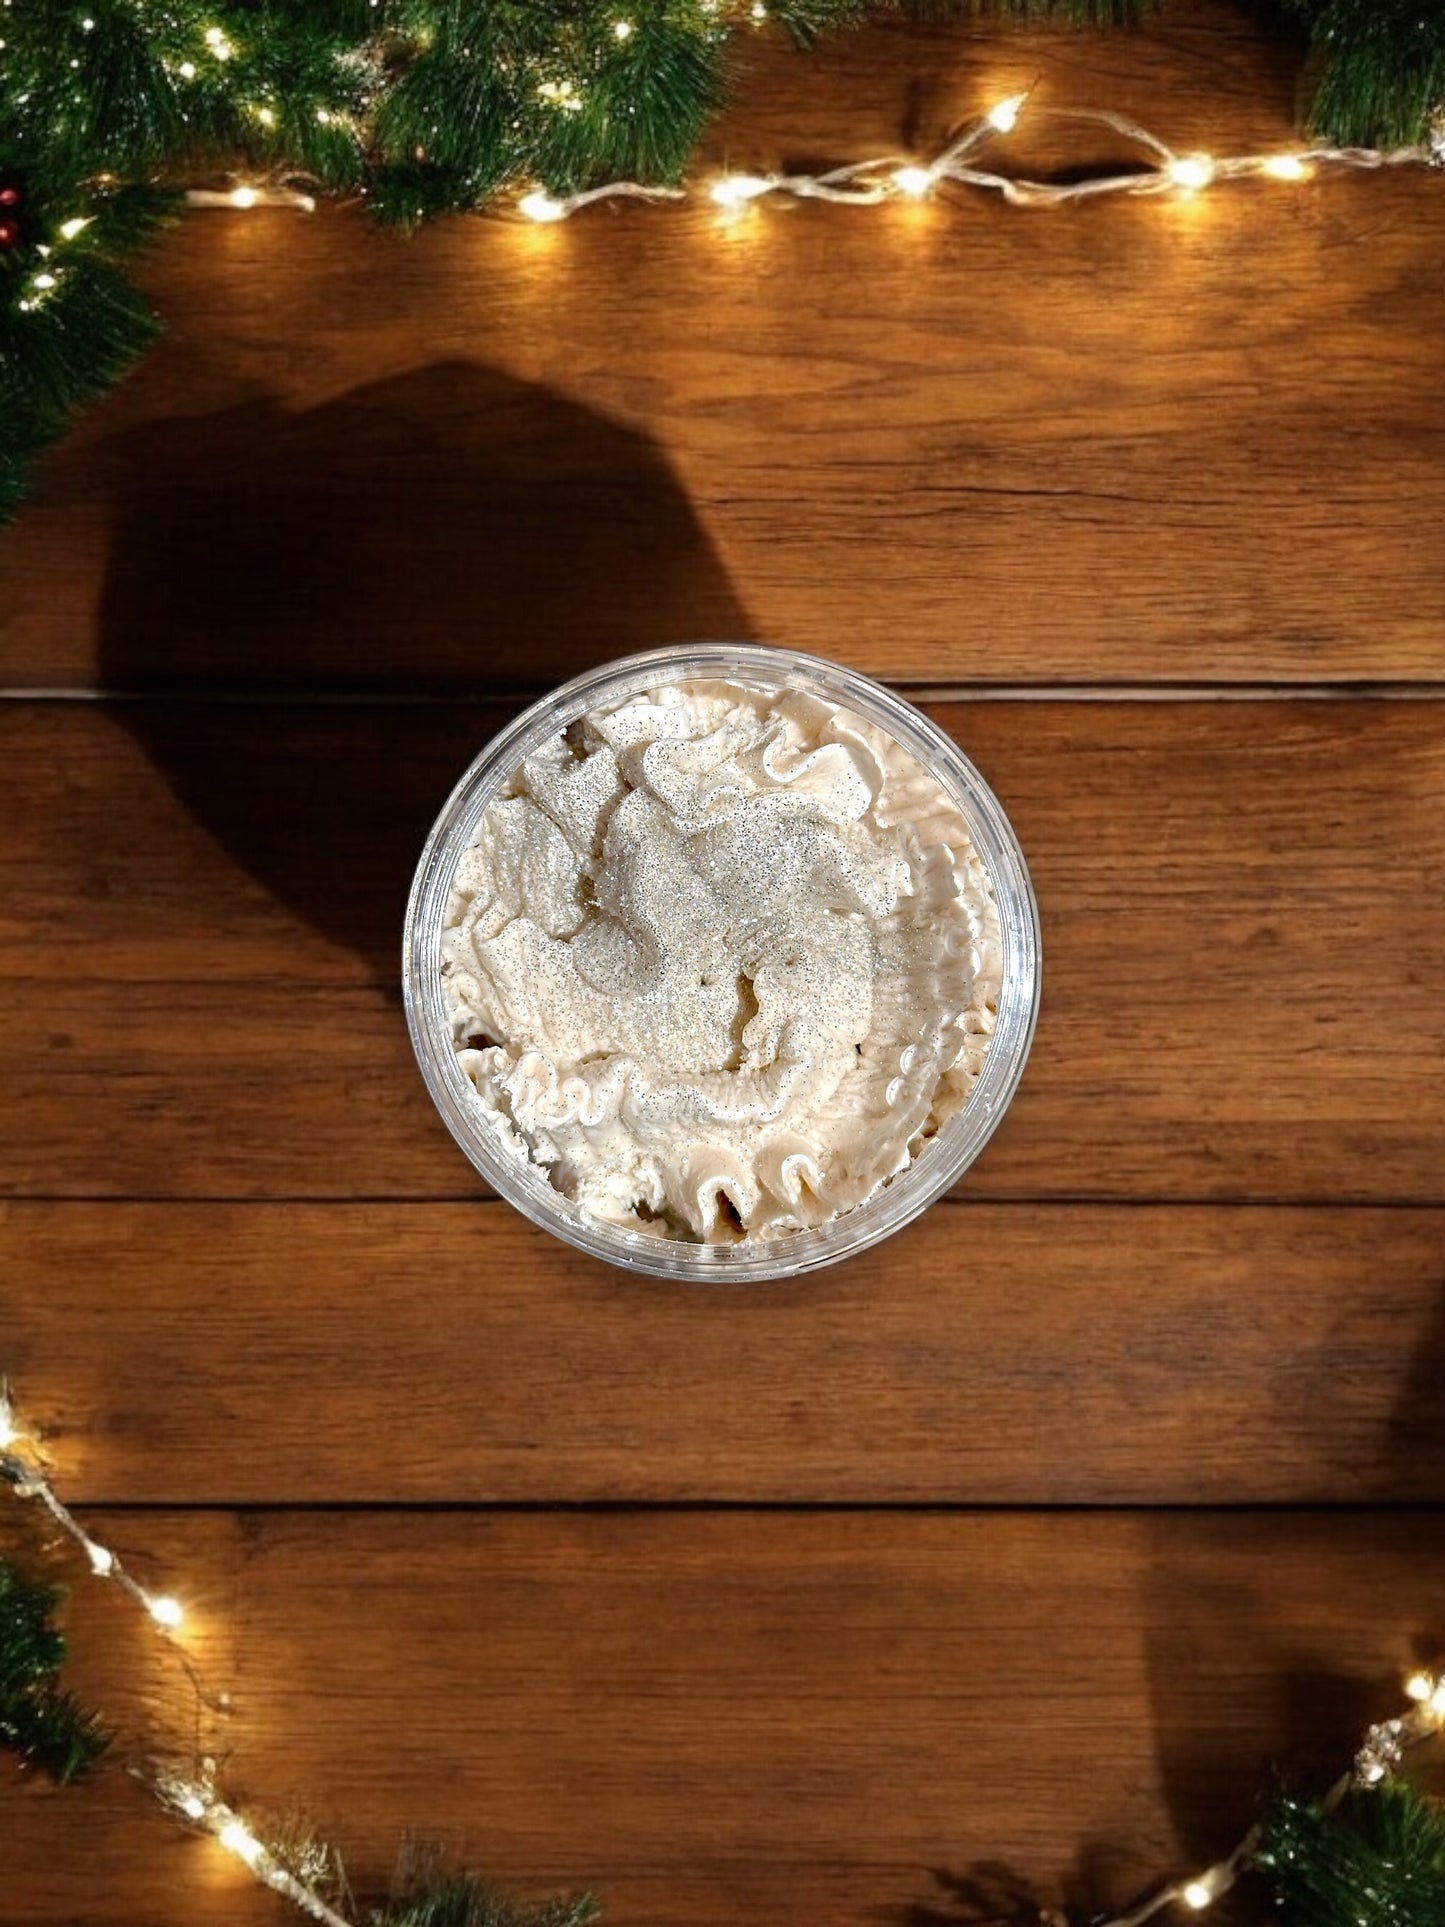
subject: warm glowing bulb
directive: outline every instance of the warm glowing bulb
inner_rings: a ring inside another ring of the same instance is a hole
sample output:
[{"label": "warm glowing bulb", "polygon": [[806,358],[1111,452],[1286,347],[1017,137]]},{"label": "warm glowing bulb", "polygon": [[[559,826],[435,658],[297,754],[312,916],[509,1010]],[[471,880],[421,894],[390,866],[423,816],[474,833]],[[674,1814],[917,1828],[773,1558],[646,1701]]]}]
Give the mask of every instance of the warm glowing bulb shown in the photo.
[{"label": "warm glowing bulb", "polygon": [[1187,190],[1197,190],[1206,187],[1213,179],[1215,170],[1213,161],[1206,155],[1193,155],[1175,159],[1169,163],[1168,172],[1170,180],[1176,185]]},{"label": "warm glowing bulb", "polygon": [[522,196],[518,203],[519,211],[533,221],[552,222],[565,218],[567,210],[563,202],[538,189]]},{"label": "warm glowing bulb", "polygon": [[731,175],[720,180],[711,188],[711,197],[715,203],[725,207],[737,207],[768,192],[772,183],[764,177],[745,175]]},{"label": "warm glowing bulb", "polygon": [[630,20],[620,19],[613,24],[613,35],[620,41],[624,41],[630,38],[636,29]]},{"label": "warm glowing bulb", "polygon": [[1008,97],[997,103],[986,116],[988,123],[997,131],[1007,133],[1015,127],[1021,110],[1027,97],[1021,94]]},{"label": "warm glowing bulb", "polygon": [[263,1857],[264,1849],[259,1841],[240,1820],[230,1820],[220,1830],[218,1837],[222,1846],[253,1867]]},{"label": "warm glowing bulb", "polygon": [[1210,1905],[1214,1897],[1211,1887],[1204,1880],[1191,1880],[1181,1889],[1181,1896],[1186,1905],[1193,1910],[1202,1911]]},{"label": "warm glowing bulb", "polygon": [[275,113],[271,108],[263,106],[256,109],[256,116],[262,125],[270,127],[275,124]]},{"label": "warm glowing bulb", "polygon": [[7,1449],[18,1441],[21,1435],[8,1408],[0,1403],[0,1451]]},{"label": "warm glowing bulb", "polygon": [[245,209],[253,207],[259,198],[256,188],[242,185],[232,190],[229,197],[232,205],[238,208]]},{"label": "warm glowing bulb", "polygon": [[108,1548],[93,1541],[87,1541],[85,1547],[93,1572],[100,1577],[108,1576],[114,1570],[115,1556]]},{"label": "warm glowing bulb", "polygon": [[150,1598],[147,1603],[150,1614],[159,1625],[173,1629],[178,1628],[184,1621],[184,1612],[179,1602],[173,1597],[163,1595]]},{"label": "warm glowing bulb", "polygon": [[931,169],[914,165],[906,165],[895,170],[892,176],[893,184],[904,194],[913,198],[923,197],[932,187],[936,178]]},{"label": "warm glowing bulb", "polygon": [[1295,155],[1278,155],[1265,160],[1263,172],[1272,177],[1284,181],[1300,181],[1307,178],[1309,171],[1301,158]]},{"label": "warm glowing bulb", "polygon": [[32,284],[36,289],[47,290],[52,289],[56,284],[56,276],[48,272],[38,273],[33,278]]},{"label": "warm glowing bulb", "polygon": [[182,1796],[179,1802],[180,1811],[188,1818],[198,1821],[205,1817],[206,1805],[200,1794],[189,1792]]},{"label": "warm glowing bulb", "polygon": [[188,80],[194,78],[196,69],[192,62],[187,61],[179,64],[178,71],[181,77]]},{"label": "warm glowing bulb", "polygon": [[767,8],[762,0],[756,0],[751,9],[751,17],[754,21],[761,22],[767,18]]},{"label": "warm glowing bulb", "polygon": [[1436,1684],[1427,1703],[1430,1711],[1441,1719],[1445,1721],[1445,1680]]},{"label": "warm glowing bulb", "polygon": [[1430,1675],[1423,1672],[1416,1672],[1407,1679],[1404,1685],[1404,1692],[1409,1699],[1421,1704],[1431,1699],[1435,1689],[1435,1682]]},{"label": "warm glowing bulb", "polygon": [[72,217],[61,224],[58,231],[65,240],[73,240],[89,223],[89,219],[85,217]]}]

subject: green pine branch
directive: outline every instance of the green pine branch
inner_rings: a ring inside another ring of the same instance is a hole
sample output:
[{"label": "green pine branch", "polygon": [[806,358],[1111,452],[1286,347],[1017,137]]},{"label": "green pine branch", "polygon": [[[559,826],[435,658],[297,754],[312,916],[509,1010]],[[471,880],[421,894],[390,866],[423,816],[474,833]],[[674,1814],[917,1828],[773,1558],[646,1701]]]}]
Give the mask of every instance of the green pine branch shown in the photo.
[{"label": "green pine branch", "polygon": [[67,1653],[64,1640],[51,1621],[61,1596],[59,1590],[29,1581],[10,1563],[0,1558],[0,1743],[63,1785],[81,1778],[105,1751],[110,1741],[95,1715],[79,1706],[73,1696],[60,1687],[57,1679]]},{"label": "green pine branch", "polygon": [[[749,0],[93,0],[61,7],[52,0],[5,0],[0,56],[0,189],[23,189],[23,205],[0,204],[0,523],[14,510],[37,456],[124,373],[159,325],[124,264],[187,183],[258,172],[334,193],[364,193],[380,219],[407,225],[484,203],[500,191],[535,184],[562,196],[615,177],[675,184],[726,90],[732,46],[755,25]],[[1423,143],[1445,113],[1445,0],[1282,0],[1302,23],[1313,57],[1311,127],[1327,139],[1348,144]],[[764,0],[767,20],[803,44],[888,12],[1119,25],[1169,0]],[[1268,21],[1280,0],[1256,0]]]},{"label": "green pine branch", "polygon": [[1316,70],[1310,123],[1314,132],[1336,143],[1388,146],[1414,144],[1428,139],[1438,116],[1445,116],[1445,6],[1438,0],[1288,0],[1293,11],[1305,20]]},{"label": "green pine branch", "polygon": [[473,1874],[461,1874],[429,1884],[373,1916],[374,1927],[585,1927],[598,1917],[598,1904],[591,1896],[534,1903],[515,1900],[496,1891]]},{"label": "green pine branch", "polygon": [[1404,1782],[1352,1793],[1333,1811],[1286,1796],[1278,1799],[1265,1818],[1255,1863],[1271,1885],[1286,1927],[1445,1927],[1445,1811]]}]

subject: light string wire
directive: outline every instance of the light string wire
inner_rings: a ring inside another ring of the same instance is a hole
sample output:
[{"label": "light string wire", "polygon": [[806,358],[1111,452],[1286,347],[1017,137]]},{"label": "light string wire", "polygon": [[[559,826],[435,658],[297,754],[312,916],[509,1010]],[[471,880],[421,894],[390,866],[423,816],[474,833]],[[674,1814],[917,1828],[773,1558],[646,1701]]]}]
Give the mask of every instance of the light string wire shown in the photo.
[{"label": "light string wire", "polygon": [[[890,202],[922,201],[947,184],[999,197],[1013,207],[1052,207],[1110,196],[1191,198],[1220,183],[1250,178],[1299,183],[1333,171],[1375,172],[1406,167],[1445,167],[1445,109],[1428,143],[1384,149],[1322,144],[1220,157],[1201,152],[1179,153],[1140,124],[1111,110],[1034,105],[1032,88],[997,101],[986,113],[964,124],[928,162],[895,154],[849,163],[818,173],[724,173],[705,188],[707,198],[732,218],[768,197],[870,207]],[[1105,128],[1120,136],[1142,158],[1140,165],[1072,181],[1052,181],[976,165],[988,147],[1015,128],[1025,110],[1034,118]],[[502,209],[533,223],[557,223],[597,203],[627,199],[648,203],[689,202],[703,189],[617,180],[559,197],[536,185]],[[183,196],[190,207],[246,210],[269,206],[314,212],[318,200],[301,177],[274,173],[223,187],[192,187]],[[66,274],[65,249],[91,222],[79,215],[61,224],[51,242],[39,247],[40,265],[26,280],[17,305],[22,313],[40,308],[60,286]]]},{"label": "light string wire", "polygon": [[[1193,195],[1219,182],[1255,177],[1298,182],[1310,179],[1317,169],[1377,170],[1405,166],[1435,166],[1445,161],[1445,142],[1380,149],[1316,144],[1286,151],[1217,157],[1198,152],[1181,154],[1137,122],[1110,110],[1033,105],[1033,88],[1001,99],[983,115],[968,122],[927,162],[887,154],[819,173],[727,174],[707,189],[712,202],[732,212],[771,195],[869,207],[896,200],[921,200],[945,182],[997,195],[1014,207],[1054,206],[1110,195]],[[1108,128],[1143,156],[1143,166],[1063,183],[1007,173],[975,164],[974,157],[1015,128],[1027,110],[1031,118]],[[516,210],[534,221],[561,221],[591,203],[616,195],[686,198],[687,190],[657,191],[623,180],[559,199],[538,188],[522,196]]]},{"label": "light string wire", "polygon": [[[115,1585],[144,1613],[159,1635],[177,1650],[193,1687],[206,1704],[225,1704],[206,1695],[197,1668],[177,1642],[186,1621],[184,1606],[172,1595],[152,1592],[131,1575],[116,1552],[85,1529],[57,1494],[48,1475],[48,1460],[37,1431],[20,1420],[7,1383],[0,1379],[0,1483],[7,1483],[19,1498],[35,1501],[83,1552],[93,1575]],[[255,1878],[325,1927],[356,1927],[355,1923],[332,1907],[315,1886],[287,1864],[279,1847],[267,1844],[216,1791],[214,1763],[203,1759],[190,1775],[162,1768],[134,1770],[166,1809],[198,1832],[208,1834],[251,1871]]]},{"label": "light string wire", "polygon": [[[726,173],[704,187],[651,185],[623,178],[559,197],[536,185],[510,204],[513,212],[533,222],[558,222],[603,201],[628,199],[653,203],[693,201],[700,193],[731,214],[769,196],[859,206],[924,199],[945,183],[993,195],[1015,207],[1053,207],[1112,195],[1191,197],[1216,184],[1250,178],[1300,183],[1320,173],[1445,166],[1445,126],[1426,143],[1386,149],[1322,144],[1218,157],[1202,152],[1180,153],[1136,121],[1112,110],[1060,107],[1033,102],[1033,88],[1003,98],[953,134],[930,161],[897,154],[872,157],[817,173]],[[1026,112],[1030,118],[1104,128],[1120,136],[1141,159],[1141,164],[1075,181],[1048,180],[978,165],[975,158],[1014,129]],[[192,188],[185,197],[192,206],[241,208],[279,204],[312,212],[316,198],[289,180],[273,177],[222,188]]]},{"label": "light string wire", "polygon": [[[312,1883],[301,1876],[216,1792],[213,1762],[206,1760],[191,1777],[163,1769],[141,1776],[164,1807],[198,1831],[212,1836],[261,1882],[325,1927],[356,1927],[356,1923],[330,1905]],[[151,1592],[131,1576],[114,1551],[85,1530],[57,1495],[47,1474],[47,1458],[38,1433],[21,1422],[6,1381],[0,1378],[0,1482],[9,1483],[18,1497],[35,1500],[84,1553],[94,1576],[117,1584],[172,1646],[185,1623],[184,1609],[176,1598]],[[1368,1728],[1351,1766],[1320,1800],[1322,1809],[1332,1811],[1352,1789],[1375,1790],[1394,1778],[1408,1752],[1445,1731],[1445,1676],[1420,1670],[1405,1680],[1406,1712]],[[1262,1829],[1252,1826],[1228,1855],[1188,1878],[1165,1883],[1131,1909],[1098,1923],[1098,1927],[1140,1927],[1166,1909],[1178,1905],[1191,1912],[1203,1912],[1254,1865]],[[1051,1910],[1042,1917],[1053,1927],[1064,1927],[1064,1916]]]}]

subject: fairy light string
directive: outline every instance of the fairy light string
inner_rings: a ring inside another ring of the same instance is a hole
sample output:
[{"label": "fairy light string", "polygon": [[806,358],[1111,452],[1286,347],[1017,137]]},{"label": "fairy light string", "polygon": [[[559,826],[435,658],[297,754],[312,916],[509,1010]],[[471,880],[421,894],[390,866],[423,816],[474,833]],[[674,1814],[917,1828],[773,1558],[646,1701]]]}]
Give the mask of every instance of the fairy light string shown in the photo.
[{"label": "fairy light string", "polygon": [[[1111,110],[1054,106],[1035,101],[1033,88],[1004,97],[956,132],[930,160],[896,154],[871,157],[821,172],[726,173],[705,184],[671,187],[617,179],[567,195],[555,195],[539,183],[510,202],[511,211],[529,221],[553,224],[604,201],[687,202],[703,196],[730,215],[769,197],[865,207],[924,200],[947,185],[998,197],[1012,207],[1053,207],[1111,196],[1190,198],[1222,184],[1248,179],[1298,185],[1334,172],[1364,172],[1445,165],[1445,146],[1437,142],[1386,149],[1322,144],[1225,156],[1178,151],[1136,121]],[[1014,130],[1025,116],[1030,120],[1103,128],[1122,138],[1136,162],[1080,180],[1056,181],[979,164],[985,151]],[[237,181],[230,188],[193,188],[185,196],[196,207],[288,206],[310,212],[316,198],[289,180]],[[616,28],[619,38],[631,24],[619,19]]]},{"label": "fairy light string", "polygon": [[[1433,144],[1381,149],[1315,144],[1292,150],[1217,157],[1199,152],[1179,153],[1139,123],[1110,110],[1058,107],[1034,102],[1032,89],[1005,97],[963,127],[928,161],[897,155],[878,156],[819,173],[728,173],[712,182],[706,193],[715,204],[732,213],[770,196],[862,206],[922,200],[947,183],[993,195],[1014,207],[1051,207],[1113,195],[1191,197],[1219,184],[1249,178],[1299,184],[1328,171],[1362,171],[1440,165],[1445,155]],[[977,156],[1016,128],[1026,113],[1030,119],[1106,128],[1121,137],[1139,158],[1140,164],[1079,181],[1051,181],[980,165]],[[653,190],[633,181],[618,181],[560,198],[538,188],[521,196],[516,211],[533,220],[557,221],[607,198],[688,199],[689,189]]]},{"label": "fairy light string", "polygon": [[[173,1595],[151,1591],[132,1576],[117,1553],[84,1528],[56,1492],[48,1474],[47,1460],[38,1432],[20,1419],[7,1384],[0,1380],[0,1483],[8,1484],[19,1498],[35,1501],[84,1554],[92,1575],[117,1586],[145,1615],[149,1623],[173,1646],[186,1624],[185,1608]],[[165,1808],[196,1831],[210,1835],[263,1885],[281,1895],[324,1927],[356,1927],[356,1923],[332,1907],[317,1888],[288,1866],[277,1845],[269,1844],[217,1793],[212,1762],[205,1759],[188,1775],[164,1769],[137,1773]],[[226,1704],[206,1694],[195,1666],[182,1649],[180,1654],[190,1681],[201,1698],[212,1704]]]},{"label": "fairy light string", "polygon": [[[1318,144],[1283,150],[1223,156],[1177,151],[1141,124],[1111,110],[1061,107],[1036,102],[1033,89],[1004,97],[960,129],[928,160],[897,154],[877,156],[816,173],[725,173],[707,183],[673,187],[618,179],[562,196],[536,184],[504,206],[527,223],[558,223],[600,202],[630,200],[653,204],[692,202],[703,196],[731,218],[764,199],[809,200],[861,207],[928,200],[946,186],[997,197],[1010,207],[1043,208],[1116,196],[1190,199],[1226,183],[1250,179],[1297,185],[1331,174],[1445,166],[1445,138],[1389,149]],[[986,152],[1025,118],[1106,129],[1124,141],[1137,163],[1075,181],[1049,180],[981,164]],[[309,213],[318,205],[309,182],[277,174],[216,187],[192,187],[184,196],[188,206],[246,211],[259,207],[285,207]],[[28,276],[17,306],[23,314],[39,308],[59,290],[66,272],[64,251],[90,223],[79,215],[60,224],[51,242],[36,249],[39,265]],[[254,111],[263,121],[273,110],[261,105]]]},{"label": "fairy light string", "polygon": [[[358,1927],[355,1920],[338,1911],[303,1873],[288,1863],[282,1846],[265,1838],[217,1792],[214,1761],[203,1759],[190,1774],[162,1769],[139,1774],[154,1795],[181,1823],[210,1836],[266,1886],[324,1927]],[[0,1483],[8,1484],[19,1498],[36,1501],[83,1552],[93,1576],[118,1586],[162,1636],[173,1645],[186,1624],[184,1608],[172,1595],[151,1592],[131,1575],[115,1552],[85,1529],[54,1491],[39,1434],[20,1419],[6,1382],[0,1379]],[[1334,1810],[1352,1789],[1374,1790],[1394,1779],[1408,1753],[1445,1731],[1445,1675],[1419,1669],[1403,1682],[1406,1711],[1367,1729],[1351,1765],[1318,1803],[1324,1811]],[[1262,1831],[1254,1825],[1227,1856],[1189,1876],[1160,1885],[1133,1908],[1096,1923],[1096,1927],[1141,1927],[1169,1908],[1200,1914],[1215,1904],[1255,1862]],[[1063,1916],[1051,1911],[1042,1917],[1052,1927],[1063,1927]]]}]

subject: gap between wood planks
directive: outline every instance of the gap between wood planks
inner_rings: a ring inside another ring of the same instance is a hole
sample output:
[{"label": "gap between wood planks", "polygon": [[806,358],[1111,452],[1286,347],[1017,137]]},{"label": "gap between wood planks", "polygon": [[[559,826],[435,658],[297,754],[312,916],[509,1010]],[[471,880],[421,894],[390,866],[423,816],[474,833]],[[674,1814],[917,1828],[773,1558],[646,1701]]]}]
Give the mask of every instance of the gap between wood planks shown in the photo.
[{"label": "gap between wood planks", "polygon": [[[1445,701],[1445,680],[1408,682],[1130,684],[1113,682],[1040,684],[889,682],[885,685],[914,702],[1136,702],[1429,701]],[[541,697],[557,685],[499,683],[483,690],[443,691],[319,691],[300,689],[209,689],[205,687],[117,690],[92,687],[0,687],[0,701],[44,703],[202,703],[244,705],[347,706],[453,706]]]}]

